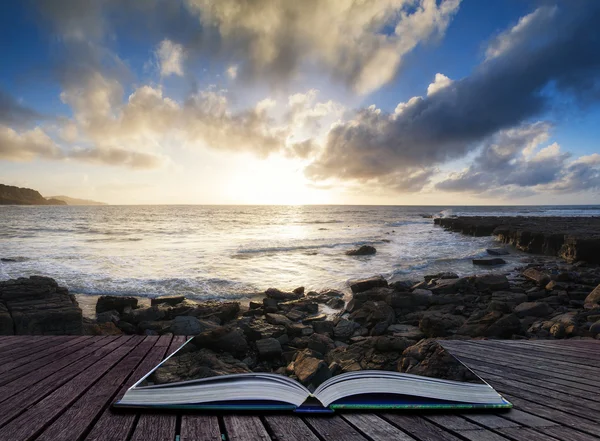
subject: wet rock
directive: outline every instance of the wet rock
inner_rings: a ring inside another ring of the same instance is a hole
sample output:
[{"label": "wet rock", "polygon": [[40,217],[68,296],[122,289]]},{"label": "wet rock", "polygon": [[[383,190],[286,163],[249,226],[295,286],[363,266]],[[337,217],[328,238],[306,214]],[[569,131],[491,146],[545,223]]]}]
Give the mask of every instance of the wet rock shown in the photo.
[{"label": "wet rock", "polygon": [[329,351],[325,358],[326,362],[330,364],[335,363],[339,366],[342,372],[350,372],[369,369],[395,371],[403,351],[412,343],[409,340],[390,336],[366,337],[357,342],[350,345],[336,347],[336,349]]},{"label": "wet rock", "polygon": [[114,296],[106,295],[98,298],[96,305],[96,313],[100,313],[108,311],[115,310],[120,314],[123,314],[125,308],[129,307],[133,309],[137,308],[138,303],[138,299],[134,297],[126,296]]},{"label": "wet rock", "polygon": [[340,319],[334,328],[333,333],[336,339],[344,340],[349,338],[353,335],[354,331],[361,326],[357,323],[346,319]]},{"label": "wet rock", "polygon": [[173,306],[178,304],[184,301],[185,297],[181,295],[182,296],[164,296],[153,298],[151,300],[151,305],[166,304]]},{"label": "wet rock", "polygon": [[294,323],[286,327],[287,332],[290,336],[295,337],[305,337],[310,336],[314,332],[312,327],[302,324],[298,323]]},{"label": "wet rock", "polygon": [[259,302],[251,301],[249,303],[249,309],[251,310],[258,309],[263,307],[263,303]]},{"label": "wet rock", "polygon": [[266,319],[267,322],[273,325],[286,326],[292,325],[292,321],[285,316],[281,314],[271,313],[269,313],[265,315]]},{"label": "wet rock", "polygon": [[598,285],[585,299],[584,303],[586,307],[591,309],[595,307],[599,307],[600,305],[600,285]]},{"label": "wet rock", "polygon": [[457,329],[461,327],[465,320],[463,317],[447,314],[439,314],[434,312],[434,313],[426,315],[419,321],[419,328],[424,335],[429,338],[446,336],[451,335],[456,332]]},{"label": "wet rock", "polygon": [[459,278],[458,274],[457,274],[453,272],[443,272],[429,275],[425,275],[424,278],[425,281],[428,282],[432,280],[443,279],[455,279]]},{"label": "wet rock", "polygon": [[128,322],[135,324],[138,324],[142,322],[157,321],[162,320],[166,318],[166,311],[167,309],[160,305],[157,305],[146,308],[140,308],[131,310],[127,313],[123,314],[123,319]]},{"label": "wet rock", "polygon": [[473,259],[472,262],[474,265],[485,266],[491,266],[507,264],[505,260],[501,258],[488,258],[486,259]]},{"label": "wet rock", "polygon": [[427,289],[423,289],[417,288],[418,289],[414,289],[412,292],[413,295],[424,296],[429,297],[433,295],[433,293],[432,291]]},{"label": "wet rock", "polygon": [[249,321],[242,321],[238,324],[243,331],[249,341],[254,341],[269,338],[276,338],[284,334],[285,334],[285,326],[273,325],[262,319],[256,319]]},{"label": "wet rock", "polygon": [[344,308],[345,305],[345,301],[341,298],[333,298],[326,302],[327,306],[328,306],[333,309],[340,309]]},{"label": "wet rock", "polygon": [[358,293],[363,292],[369,290],[373,288],[387,287],[388,285],[387,281],[381,276],[376,276],[364,279],[356,280],[350,283],[350,288],[353,293]]},{"label": "wet rock", "polygon": [[305,324],[315,325],[313,324],[316,322],[326,320],[328,316],[323,313],[319,313],[321,314],[316,314],[306,317],[301,321]]},{"label": "wet rock", "polygon": [[[47,277],[33,276],[27,278],[14,279],[0,282],[0,301],[6,308],[12,319],[14,334],[19,335],[81,335],[83,331],[83,321],[82,312],[73,296],[69,295],[68,290],[59,286],[55,280]],[[4,326],[8,328],[9,322],[4,312]]]},{"label": "wet rock", "polygon": [[387,329],[387,333],[391,333],[396,337],[400,337],[405,338],[411,340],[419,340],[424,338],[424,333],[416,326],[410,325],[396,324],[392,324]]},{"label": "wet rock", "polygon": [[232,374],[250,373],[251,371],[246,364],[226,353],[220,354],[208,349],[200,349],[182,354],[176,358],[172,358],[163,363],[160,369],[156,371],[149,379],[155,384],[162,384]]},{"label": "wet rock", "polygon": [[486,274],[484,275],[480,275],[475,278],[475,285],[479,290],[500,291],[507,290],[511,287],[507,277],[505,275],[497,274]]},{"label": "wet rock", "polygon": [[218,318],[221,323],[226,323],[236,318],[240,311],[240,306],[239,302],[229,302],[207,301],[196,304],[195,308],[187,314],[194,316],[200,319],[205,319]]},{"label": "wet rock", "polygon": [[328,353],[331,350],[335,349],[335,344],[333,340],[327,336],[322,334],[315,334],[310,335],[308,343],[308,348],[324,355]]},{"label": "wet rock", "polygon": [[386,303],[395,309],[401,309],[406,311],[411,310],[416,310],[421,307],[428,306],[432,303],[432,299],[431,290],[426,293],[422,293],[426,290],[417,289],[411,293],[406,293],[394,292],[385,298]]},{"label": "wet rock", "polygon": [[486,252],[490,255],[498,256],[510,254],[508,250],[504,248],[493,248],[489,249],[486,249]]},{"label": "wet rock", "polygon": [[11,316],[7,308],[4,304],[0,302],[0,335],[14,335],[14,324]]},{"label": "wet rock", "polygon": [[171,323],[170,332],[176,335],[185,335],[190,336],[199,334],[205,331],[210,329],[214,329],[219,326],[214,323],[209,321],[203,320],[199,320],[198,318],[191,316],[178,316],[173,319]]},{"label": "wet rock", "polygon": [[283,302],[288,301],[300,299],[303,295],[303,293],[289,292],[284,292],[276,288],[268,288],[264,293],[266,297],[272,299]]},{"label": "wet rock", "polygon": [[356,249],[346,251],[345,255],[354,256],[358,256],[371,255],[376,254],[376,248],[372,246],[367,245],[363,245]]},{"label": "wet rock", "polygon": [[119,322],[120,318],[120,317],[119,313],[115,310],[109,310],[111,311],[100,312],[102,313],[97,313],[96,318],[96,322],[99,323],[106,323],[110,322],[115,323],[115,324]]},{"label": "wet rock", "polygon": [[234,355],[244,356],[248,349],[247,341],[242,330],[238,328],[223,327],[219,327],[213,330],[205,331],[193,338],[192,343],[199,348],[207,348],[216,351],[228,352]]},{"label": "wet rock", "polygon": [[265,313],[274,313],[279,311],[279,301],[275,299],[268,298],[264,298],[263,301],[263,308]]},{"label": "wet rock", "polygon": [[516,306],[529,300],[527,294],[520,293],[516,293],[509,291],[499,291],[492,293],[491,301],[488,305],[488,310],[494,310],[502,312],[511,312]]},{"label": "wet rock", "polygon": [[129,335],[136,334],[137,334],[137,327],[134,325],[128,322],[122,320],[117,323],[117,327],[124,333]]},{"label": "wet rock", "polygon": [[[139,333],[147,335],[160,335],[165,333],[169,331],[171,323],[170,321],[143,321],[138,324],[137,328]],[[148,333],[147,331],[152,331],[152,333]]]},{"label": "wet rock", "polygon": [[526,302],[522,303],[515,307],[514,312],[520,317],[532,316],[537,317],[544,317],[550,315],[553,311],[552,307],[550,307],[547,303],[541,302]]},{"label": "wet rock", "polygon": [[281,343],[277,339],[273,338],[267,338],[265,339],[257,340],[256,345],[258,353],[260,359],[270,359],[277,358],[281,357],[282,351]]},{"label": "wet rock", "polygon": [[468,286],[468,278],[460,278],[458,279],[442,279],[436,280],[434,285],[428,287],[430,291],[434,294],[449,294],[456,293]]},{"label": "wet rock", "polygon": [[361,308],[364,303],[368,301],[384,301],[391,295],[395,294],[397,292],[388,288],[374,288],[361,292],[353,293],[352,298],[345,309],[349,312],[352,312],[357,309]]},{"label": "wet rock", "polygon": [[315,333],[329,335],[333,335],[334,327],[335,326],[333,321],[325,320],[321,321],[317,321],[311,324]]},{"label": "wet rock", "polygon": [[299,299],[291,301],[283,302],[278,304],[279,309],[285,311],[289,311],[293,309],[304,312],[312,314],[317,313],[319,308],[317,303],[307,299]]},{"label": "wet rock", "polygon": [[305,289],[303,286],[295,288],[292,292],[295,294],[300,295],[304,295]]},{"label": "wet rock", "polygon": [[380,335],[384,334],[388,326],[393,323],[395,316],[394,311],[391,306],[384,302],[374,302],[368,301],[359,309],[350,314],[350,319],[355,322],[369,329],[371,335]]},{"label": "wet rock", "polygon": [[522,273],[527,279],[532,281],[541,287],[545,287],[551,280],[550,276],[546,273],[534,268],[528,268]]},{"label": "wet rock", "polygon": [[318,303],[327,303],[332,300],[337,299],[341,299],[344,297],[344,293],[340,291],[336,290],[326,290],[319,293],[313,292],[309,292],[306,296],[307,300]]},{"label": "wet rock", "polygon": [[306,386],[311,385],[317,386],[331,377],[331,373],[328,368],[328,365],[322,360],[314,357],[312,351],[308,350],[303,350],[298,353],[294,361],[294,373],[300,382]]},{"label": "wet rock", "polygon": [[297,322],[300,321],[307,316],[307,313],[297,310],[294,309],[284,315],[293,322]]}]

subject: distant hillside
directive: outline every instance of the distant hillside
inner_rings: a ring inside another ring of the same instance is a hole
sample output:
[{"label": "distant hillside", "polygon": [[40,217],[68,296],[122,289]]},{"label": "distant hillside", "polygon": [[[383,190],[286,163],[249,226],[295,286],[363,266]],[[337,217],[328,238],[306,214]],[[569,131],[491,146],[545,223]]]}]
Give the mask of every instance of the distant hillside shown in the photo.
[{"label": "distant hillside", "polygon": [[67,203],[61,200],[51,199],[46,199],[37,191],[27,188],[21,188],[19,187],[0,184],[0,205],[67,205]]},{"label": "distant hillside", "polygon": [[52,196],[47,199],[51,199],[63,201],[67,204],[70,205],[80,206],[87,205],[108,205],[105,203],[91,200],[74,198],[62,195],[58,195],[60,196]]}]

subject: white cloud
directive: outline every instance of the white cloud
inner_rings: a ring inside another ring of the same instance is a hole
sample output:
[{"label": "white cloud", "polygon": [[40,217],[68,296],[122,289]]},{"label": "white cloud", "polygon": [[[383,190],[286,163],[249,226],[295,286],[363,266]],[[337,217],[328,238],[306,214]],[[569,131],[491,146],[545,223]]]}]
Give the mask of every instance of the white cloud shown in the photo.
[{"label": "white cloud", "polygon": [[437,92],[442,89],[447,87],[452,84],[452,80],[446,76],[438,72],[435,76],[434,82],[429,85],[427,89],[427,97]]},{"label": "white cloud", "polygon": [[168,39],[164,39],[159,44],[156,50],[156,55],[158,60],[161,76],[166,77],[173,74],[174,75],[183,76],[184,74],[183,64],[186,57],[186,53],[184,48],[181,44],[175,43]]},{"label": "white cloud", "polygon": [[237,78],[238,71],[238,67],[237,65],[233,65],[229,67],[228,67],[226,71],[227,76],[232,80]]}]

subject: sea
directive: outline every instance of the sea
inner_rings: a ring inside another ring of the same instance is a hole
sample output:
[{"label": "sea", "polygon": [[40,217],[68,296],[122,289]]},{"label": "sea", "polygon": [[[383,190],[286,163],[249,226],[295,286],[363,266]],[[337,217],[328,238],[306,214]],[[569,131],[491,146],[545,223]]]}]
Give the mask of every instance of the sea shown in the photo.
[{"label": "sea", "polygon": [[[433,217],[470,215],[541,216],[600,216],[600,206],[437,206],[217,206],[183,205],[179,206],[0,206],[0,280],[33,275],[50,276],[79,296],[96,296],[105,294],[150,297],[162,295],[183,295],[193,299],[250,299],[272,286],[286,291],[303,285],[307,290],[336,289],[347,290],[348,282],[354,279],[380,274],[390,280],[420,280],[424,275],[447,271],[465,275],[499,270],[472,265],[472,258],[486,256],[486,248],[499,246],[492,237],[469,237],[434,226]],[[348,257],[344,252],[365,244],[374,245],[378,251],[374,256]],[[519,264],[524,255],[513,249],[503,269]]]}]

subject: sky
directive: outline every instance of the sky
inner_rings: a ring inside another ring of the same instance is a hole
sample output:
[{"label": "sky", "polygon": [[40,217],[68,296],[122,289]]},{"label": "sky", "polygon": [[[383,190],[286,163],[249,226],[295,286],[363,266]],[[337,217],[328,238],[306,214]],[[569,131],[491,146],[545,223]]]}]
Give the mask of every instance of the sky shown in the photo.
[{"label": "sky", "polygon": [[65,195],[117,204],[370,204],[419,205],[600,204],[600,2],[593,0],[548,1],[508,0],[302,0],[8,0],[0,3],[0,183],[35,188],[45,196]]}]

